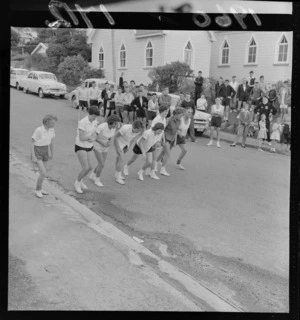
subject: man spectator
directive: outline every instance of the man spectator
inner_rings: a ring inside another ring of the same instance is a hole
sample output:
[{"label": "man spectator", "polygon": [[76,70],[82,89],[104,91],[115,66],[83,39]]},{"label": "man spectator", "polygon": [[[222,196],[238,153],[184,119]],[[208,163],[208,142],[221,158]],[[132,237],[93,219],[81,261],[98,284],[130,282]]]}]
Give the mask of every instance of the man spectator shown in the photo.
[{"label": "man spectator", "polygon": [[123,109],[123,119],[125,124],[132,123],[133,121],[133,113],[134,109],[131,105],[131,103],[134,99],[133,95],[129,91],[129,86],[125,86],[125,92],[123,95],[124,106]]},{"label": "man spectator", "polygon": [[134,97],[137,97],[137,92],[136,85],[134,80],[131,80],[129,86],[129,92],[131,92]]},{"label": "man spectator", "polygon": [[238,111],[240,111],[241,107],[248,101],[249,97],[249,87],[247,84],[247,80],[244,76],[243,81],[243,83],[238,86],[237,93],[238,107]]},{"label": "man spectator", "polygon": [[258,106],[258,105],[261,101],[262,97],[264,94],[262,90],[259,86],[259,82],[257,81],[256,81],[253,89],[251,89],[250,93],[250,97],[251,103],[254,107]]},{"label": "man spectator", "polygon": [[[237,80],[236,82],[236,76],[232,76],[232,81],[229,82],[229,84],[235,91],[236,92],[237,92],[238,86],[239,84]],[[236,111],[236,107],[237,101],[236,94],[231,101],[231,109],[233,109],[233,111]]]},{"label": "man spectator", "polygon": [[219,97],[217,98],[222,98],[221,101],[222,101],[222,105],[226,106],[225,105],[224,99],[226,98],[226,94],[225,85],[223,81],[223,78],[221,77],[219,77],[218,81],[215,86],[215,92],[216,98]]},{"label": "man spectator", "polygon": [[105,88],[103,89],[101,93],[101,97],[103,101],[103,108],[104,112],[106,112],[107,102],[106,96],[109,91],[109,87],[110,87],[108,82],[105,83]]},{"label": "man spectator", "polygon": [[254,76],[254,72],[252,71],[250,71],[249,76],[248,80],[247,78],[247,83],[250,89],[249,88],[250,92],[254,87],[255,83],[255,79],[256,79]]},{"label": "man spectator", "polygon": [[269,143],[270,141],[270,115],[272,116],[276,115],[277,111],[276,109],[269,100],[267,96],[265,94],[262,98],[262,102],[254,109],[254,114],[256,114],[258,119],[258,123],[261,119],[261,115],[264,114],[266,115],[266,127],[268,131],[267,132],[267,139]]},{"label": "man spectator", "polygon": [[202,71],[199,71],[198,73],[198,77],[196,77],[194,82],[195,86],[195,105],[198,98],[199,98],[202,92],[203,80],[204,80],[202,76]]},{"label": "man spectator", "polygon": [[193,101],[191,101],[191,95],[190,93],[186,93],[185,95],[185,99],[182,101],[181,106],[182,107],[186,109],[191,108],[192,108],[193,112],[193,114],[191,118],[190,126],[189,127],[189,131],[191,139],[192,142],[196,142],[194,126],[194,119],[195,109],[195,105]]},{"label": "man spectator", "polygon": [[179,97],[179,99],[176,104],[175,109],[179,108],[180,106],[181,108],[181,105],[184,100],[184,96],[183,92],[180,92]]},{"label": "man spectator", "polygon": [[119,87],[123,88],[122,89],[122,93],[124,93],[125,92],[124,87],[124,82],[123,75],[124,77],[124,72],[122,72],[120,77],[119,78]]},{"label": "man spectator", "polygon": [[265,95],[267,93],[267,89],[266,85],[264,81],[264,76],[260,76],[259,81],[259,86],[262,90]]},{"label": "man spectator", "polygon": [[138,91],[138,95],[131,103],[131,107],[133,107],[133,111],[136,115],[138,121],[139,120],[143,122],[144,128],[146,127],[146,112],[145,112],[148,106],[148,99],[144,96],[142,95],[144,94],[142,89],[139,89]]},{"label": "man spectator", "polygon": [[209,79],[207,78],[206,77],[203,87],[203,94],[204,94],[207,101],[207,112],[210,113],[213,100],[213,89],[212,84],[211,84]]},{"label": "man spectator", "polygon": [[98,105],[98,101],[101,96],[101,93],[99,89],[96,85],[96,83],[94,80],[92,83],[92,87],[89,88],[88,93],[88,105],[89,107],[94,105],[95,106],[99,107]]},{"label": "man spectator", "polygon": [[231,104],[231,101],[236,94],[236,92],[229,84],[229,80],[225,80],[225,92],[226,94],[224,99],[225,113],[224,120],[227,121],[228,121],[228,118],[229,108]]}]

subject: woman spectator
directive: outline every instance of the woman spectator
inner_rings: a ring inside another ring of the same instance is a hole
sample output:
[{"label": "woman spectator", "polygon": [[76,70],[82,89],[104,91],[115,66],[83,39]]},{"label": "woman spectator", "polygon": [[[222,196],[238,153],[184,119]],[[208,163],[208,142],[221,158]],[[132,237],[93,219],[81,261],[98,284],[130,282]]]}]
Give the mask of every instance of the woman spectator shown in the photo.
[{"label": "woman spectator", "polygon": [[100,114],[97,106],[91,106],[88,110],[88,115],[82,119],[78,123],[77,134],[75,142],[75,150],[82,169],[81,170],[74,185],[77,193],[83,193],[82,188],[87,190],[87,186],[83,183],[83,179],[93,168],[91,163],[92,161],[92,157],[91,152],[93,149],[94,142],[96,138],[96,130],[98,123],[96,119]]},{"label": "woman spectator", "polygon": [[197,110],[203,111],[207,111],[207,108],[208,106],[206,98],[204,94],[201,94],[201,96],[198,100],[197,98],[197,102],[196,106]]}]

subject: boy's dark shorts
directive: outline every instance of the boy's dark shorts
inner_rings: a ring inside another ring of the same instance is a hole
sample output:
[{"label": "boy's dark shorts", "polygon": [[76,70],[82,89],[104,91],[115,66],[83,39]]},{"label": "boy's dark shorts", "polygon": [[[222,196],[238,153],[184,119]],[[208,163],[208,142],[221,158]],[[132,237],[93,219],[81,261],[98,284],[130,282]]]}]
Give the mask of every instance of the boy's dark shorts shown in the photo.
[{"label": "boy's dark shorts", "polygon": [[[142,152],[140,148],[136,143],[133,149],[133,152],[136,154],[142,154]],[[154,147],[153,145],[146,153],[148,153],[153,152],[155,148]]]},{"label": "boy's dark shorts", "polygon": [[34,150],[35,156],[37,159],[38,160],[42,160],[43,162],[47,162],[49,159],[49,154],[48,150],[49,146],[48,145],[46,146],[34,146]]},{"label": "boy's dark shorts", "polygon": [[82,150],[88,152],[92,151],[93,149],[93,147],[87,148],[79,146],[75,144],[75,152]]}]

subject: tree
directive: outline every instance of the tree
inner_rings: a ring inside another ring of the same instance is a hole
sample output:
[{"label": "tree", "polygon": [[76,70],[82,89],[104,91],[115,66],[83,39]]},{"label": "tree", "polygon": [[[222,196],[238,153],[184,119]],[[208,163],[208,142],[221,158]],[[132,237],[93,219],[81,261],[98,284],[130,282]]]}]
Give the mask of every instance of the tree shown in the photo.
[{"label": "tree", "polygon": [[88,67],[84,69],[83,75],[83,79],[94,78],[104,78],[105,76],[104,71],[101,69],[91,69],[88,65]]},{"label": "tree", "polygon": [[86,62],[81,55],[76,55],[78,56],[69,56],[64,59],[59,65],[57,70],[60,77],[63,82],[69,85],[75,85],[79,83],[81,78],[82,80],[84,76],[84,71],[89,68],[87,60]]},{"label": "tree", "polygon": [[19,44],[20,40],[20,36],[19,35],[16,31],[12,30],[11,31],[11,47],[15,47]]},{"label": "tree", "polygon": [[53,71],[48,57],[41,54],[35,54],[27,57],[24,62],[25,68],[32,70],[45,71],[51,72]]},{"label": "tree", "polygon": [[169,87],[170,93],[178,91],[185,79],[192,76],[193,70],[185,63],[179,62],[181,61],[176,61],[166,65],[153,68],[148,74],[149,78],[153,81],[150,87],[154,89],[158,85],[161,90],[165,86]]}]

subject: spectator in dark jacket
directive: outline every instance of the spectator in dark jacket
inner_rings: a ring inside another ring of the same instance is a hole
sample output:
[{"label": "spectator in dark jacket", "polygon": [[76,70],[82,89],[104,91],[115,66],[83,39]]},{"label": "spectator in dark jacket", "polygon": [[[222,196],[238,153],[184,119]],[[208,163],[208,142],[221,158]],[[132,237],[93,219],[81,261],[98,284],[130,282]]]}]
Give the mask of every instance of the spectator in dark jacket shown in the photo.
[{"label": "spectator in dark jacket", "polygon": [[249,87],[247,84],[247,79],[245,78],[243,78],[243,83],[238,86],[237,93],[236,98],[237,96],[238,104],[238,111],[240,111],[241,107],[248,101],[249,97]]},{"label": "spectator in dark jacket", "polygon": [[225,111],[224,120],[227,121],[228,121],[229,106],[231,105],[231,101],[234,97],[236,93],[236,92],[229,84],[229,80],[225,80],[225,96],[224,101]]},{"label": "spectator in dark jacket", "polygon": [[224,82],[223,83],[223,78],[221,77],[219,77],[219,79],[215,86],[215,98],[222,98],[221,101],[222,99],[222,103],[225,107],[225,103],[224,99],[226,98],[226,92]]},{"label": "spectator in dark jacket", "polygon": [[185,100],[182,101],[181,106],[181,107],[186,109],[191,108],[192,108],[193,112],[193,114],[191,118],[189,129],[189,132],[191,139],[192,142],[196,142],[194,126],[194,122],[195,106],[194,102],[189,98],[191,98],[191,94],[190,93],[186,93],[185,96]]},{"label": "spectator in dark jacket", "polygon": [[202,89],[204,78],[203,80],[202,73],[200,70],[198,73],[198,77],[196,77],[194,82],[195,86],[195,105],[197,100],[200,97],[202,92],[203,88]]}]

